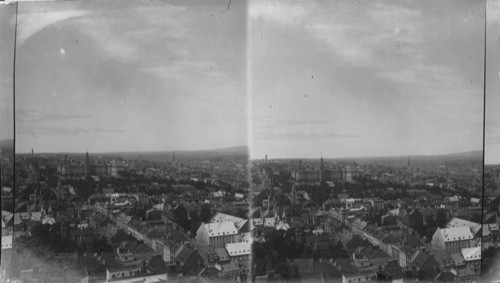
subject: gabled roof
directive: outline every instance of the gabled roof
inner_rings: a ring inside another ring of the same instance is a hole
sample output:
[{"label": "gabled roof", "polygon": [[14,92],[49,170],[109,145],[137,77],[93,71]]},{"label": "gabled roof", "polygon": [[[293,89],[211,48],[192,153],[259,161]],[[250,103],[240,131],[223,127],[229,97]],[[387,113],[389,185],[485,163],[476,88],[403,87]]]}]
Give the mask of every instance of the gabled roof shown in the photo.
[{"label": "gabled roof", "polygon": [[465,264],[463,255],[460,253],[452,253],[451,256],[452,260],[453,259],[455,266],[459,266]]},{"label": "gabled roof", "polygon": [[430,255],[422,251],[418,251],[417,253],[412,260],[412,264],[418,267],[422,267],[425,262],[430,258]]},{"label": "gabled roof", "polygon": [[359,219],[356,219],[353,223],[353,225],[355,225],[361,228],[362,229],[364,229],[368,224],[367,222],[362,220],[358,218]]},{"label": "gabled roof", "polygon": [[481,260],[481,246],[477,246],[479,247],[466,248],[462,249],[461,253],[465,260],[466,261],[470,261]]},{"label": "gabled roof", "polygon": [[182,232],[178,230],[171,230],[170,233],[170,235],[175,242],[182,242],[189,241],[189,240],[186,235]]},{"label": "gabled roof", "polygon": [[215,251],[216,252],[218,256],[220,261],[225,261],[229,260],[229,255],[226,249],[227,248],[216,248]]},{"label": "gabled roof", "polygon": [[481,225],[478,223],[466,220],[457,217],[453,217],[446,225],[445,228],[461,227],[466,226],[464,227],[469,227],[472,233],[475,234],[481,229]]},{"label": "gabled roof", "polygon": [[147,269],[151,271],[151,272],[155,272],[158,273],[163,272],[163,274],[167,270],[165,261],[163,260],[161,256],[156,256],[152,257],[148,264]]},{"label": "gabled roof", "polygon": [[189,258],[194,251],[194,250],[184,245],[179,252],[176,257],[177,260],[183,263],[185,263]]},{"label": "gabled roof", "polygon": [[245,220],[245,219],[238,217],[230,215],[224,213],[218,212],[211,218],[210,223],[217,223],[229,221],[229,222],[233,222],[238,229],[244,224]]},{"label": "gabled roof", "polygon": [[217,255],[217,254],[214,248],[210,247],[203,246],[199,246],[198,249],[199,252],[202,253],[206,254],[207,255]]},{"label": "gabled roof", "polygon": [[470,228],[466,226],[459,226],[461,227],[456,227],[439,229],[439,232],[443,238],[445,242],[450,242],[462,240],[468,240],[473,239],[473,235],[471,232]]},{"label": "gabled roof", "polygon": [[231,257],[235,256],[250,255],[251,253],[251,244],[247,242],[241,242],[237,243],[229,243],[225,246],[228,253]]},{"label": "gabled roof", "polygon": [[222,236],[231,235],[235,235],[238,233],[234,223],[229,221],[225,221],[225,222],[202,224],[204,225],[206,230],[207,230],[210,237]]}]

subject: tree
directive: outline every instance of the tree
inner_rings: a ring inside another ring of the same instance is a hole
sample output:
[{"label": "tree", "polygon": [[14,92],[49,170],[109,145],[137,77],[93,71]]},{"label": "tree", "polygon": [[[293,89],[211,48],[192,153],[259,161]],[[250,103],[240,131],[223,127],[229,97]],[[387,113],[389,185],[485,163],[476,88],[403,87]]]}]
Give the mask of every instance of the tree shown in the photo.
[{"label": "tree", "polygon": [[211,218],[213,216],[211,212],[210,205],[206,203],[203,203],[201,206],[199,218],[201,222],[208,222]]},{"label": "tree", "polygon": [[438,209],[436,217],[435,224],[436,226],[442,228],[446,225],[448,221],[445,210],[443,209]]},{"label": "tree", "polygon": [[414,210],[409,216],[409,221],[412,228],[418,233],[422,236],[424,236],[425,231],[425,227],[423,223],[423,217],[420,211],[418,210]]},{"label": "tree", "polygon": [[188,214],[187,209],[182,205],[180,205],[176,207],[173,212],[175,222],[181,226],[185,231],[188,231],[190,227],[190,223],[188,219]]},{"label": "tree", "polygon": [[200,218],[198,214],[195,210],[193,210],[189,212],[190,220],[190,225],[189,230],[191,233],[191,234],[195,235],[198,229],[201,224],[201,222]]}]

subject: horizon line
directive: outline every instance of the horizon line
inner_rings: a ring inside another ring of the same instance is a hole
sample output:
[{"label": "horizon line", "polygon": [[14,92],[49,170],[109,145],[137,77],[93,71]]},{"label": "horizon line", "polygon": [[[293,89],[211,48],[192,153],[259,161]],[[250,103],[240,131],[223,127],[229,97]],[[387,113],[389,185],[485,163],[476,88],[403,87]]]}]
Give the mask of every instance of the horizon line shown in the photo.
[{"label": "horizon line", "polygon": [[[356,157],[352,156],[342,157],[326,157],[322,156],[314,157],[284,157],[268,158],[268,160],[284,160],[291,159],[296,160],[301,159],[305,160],[312,159],[322,159],[320,158],[327,159],[357,159],[380,158],[394,158],[421,157],[444,156],[454,155],[461,154],[477,152],[483,152],[483,150],[470,150],[464,151],[447,153],[425,154],[420,154],[398,155],[382,155],[364,156],[360,156]],[[265,158],[254,159],[254,158],[249,159],[253,161],[259,161]]]},{"label": "horizon line", "polygon": [[[323,158],[324,159],[363,159],[386,158],[428,157],[437,156],[443,156],[479,152],[483,152],[483,150],[472,150],[456,152],[447,153],[425,154],[416,154],[394,155],[383,155],[361,156],[333,157],[325,157],[320,155],[317,157],[286,157],[268,158],[268,160],[297,160],[301,159],[306,160],[311,160]],[[250,147],[247,145],[241,145],[239,146],[234,146],[218,148],[202,149],[196,149],[188,150],[184,149],[166,150],[155,150],[147,151],[143,150],[135,151],[107,151],[89,152],[93,154],[135,154],[133,153],[140,154],[174,152],[189,152],[212,151],[225,150],[241,148],[246,148],[246,154],[250,155],[249,151]],[[84,154],[90,151],[82,151],[76,152],[70,151],[50,152],[44,151],[42,152],[38,152],[35,154]],[[258,161],[264,158],[247,158],[251,161]],[[32,154],[29,150],[28,152],[15,152],[15,154]],[[485,165],[497,165],[494,163],[485,163]]]},{"label": "horizon line", "polygon": [[[114,151],[96,151],[94,152],[86,150],[82,151],[65,151],[53,152],[45,151],[35,152],[35,154],[84,154],[88,152],[92,154],[115,154],[126,153],[124,154],[131,153],[147,153],[170,152],[187,152],[206,151],[210,151],[225,150],[239,148],[249,148],[249,145],[241,145],[239,146],[235,146],[223,147],[204,149],[183,149],[161,150],[152,150],[148,151],[146,150]],[[15,154],[32,154],[28,151],[26,152],[15,152]]]}]

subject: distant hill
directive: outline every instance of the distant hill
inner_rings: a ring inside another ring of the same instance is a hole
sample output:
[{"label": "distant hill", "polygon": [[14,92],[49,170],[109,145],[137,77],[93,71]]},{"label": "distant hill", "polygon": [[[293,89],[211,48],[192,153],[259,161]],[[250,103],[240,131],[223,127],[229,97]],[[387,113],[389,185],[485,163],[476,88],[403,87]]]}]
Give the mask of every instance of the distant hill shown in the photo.
[{"label": "distant hill", "polygon": [[126,159],[140,159],[154,161],[160,161],[164,162],[173,160],[174,154],[176,162],[177,161],[211,160],[211,161],[227,159],[243,159],[248,157],[248,146],[237,146],[239,147],[222,148],[218,149],[189,151],[185,150],[181,151],[170,151],[148,152],[125,152],[109,153],[97,154],[103,156],[119,156]]},{"label": "distant hill", "polygon": [[476,151],[471,151],[459,153],[456,153],[444,155],[446,157],[455,158],[453,157],[458,157],[462,158],[465,157],[478,158],[478,157],[482,158],[483,156],[483,152],[482,150],[478,150]]},{"label": "distant hill", "polygon": [[438,164],[446,164],[469,163],[483,163],[483,151],[467,151],[469,152],[454,153],[450,154],[436,155],[417,155],[389,157],[360,158],[355,160],[359,161],[368,160],[372,161],[376,161],[381,164],[394,165],[406,165],[409,159],[410,163],[415,165]]},{"label": "distant hill", "polygon": [[[457,153],[438,155],[421,155],[399,156],[386,156],[364,157],[342,158],[325,158],[325,160],[336,162],[353,162],[363,164],[371,164],[376,163],[380,165],[388,165],[393,166],[408,165],[408,158],[411,164],[417,165],[434,164],[447,164],[462,163],[466,162],[479,163],[483,163],[483,151],[480,150],[476,151],[472,151]],[[300,158],[291,158],[285,159],[279,159],[282,160],[314,160],[316,159]]]},{"label": "distant hill", "polygon": [[[206,160],[214,161],[228,159],[246,159],[248,156],[248,146],[237,146],[239,147],[234,147],[206,150],[197,150],[191,151],[187,150],[177,151],[165,151],[143,152],[113,152],[97,153],[89,152],[90,156],[113,157],[120,157],[126,159],[140,159],[144,160],[165,162],[172,161],[174,156],[176,161],[183,161]],[[68,157],[75,156],[83,157],[85,153],[67,153]],[[60,153],[38,153],[44,155],[63,155],[67,154],[62,152]]]}]

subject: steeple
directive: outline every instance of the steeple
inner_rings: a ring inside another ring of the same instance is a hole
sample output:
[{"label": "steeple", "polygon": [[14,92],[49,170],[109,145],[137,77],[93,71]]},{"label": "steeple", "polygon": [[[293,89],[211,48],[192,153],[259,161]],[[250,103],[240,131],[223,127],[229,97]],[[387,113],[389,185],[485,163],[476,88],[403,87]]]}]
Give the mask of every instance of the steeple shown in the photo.
[{"label": "steeple", "polygon": [[88,177],[90,173],[90,169],[89,165],[90,167],[89,160],[89,156],[88,152],[86,152],[85,167],[85,176]]},{"label": "steeple", "polygon": [[324,162],[323,157],[321,157],[320,162],[320,181],[322,184],[325,180],[324,173]]},{"label": "steeple", "polygon": [[268,215],[270,215],[271,209],[271,200],[275,201],[273,200],[275,199],[274,192],[272,179],[271,177],[270,183],[268,199]]}]

